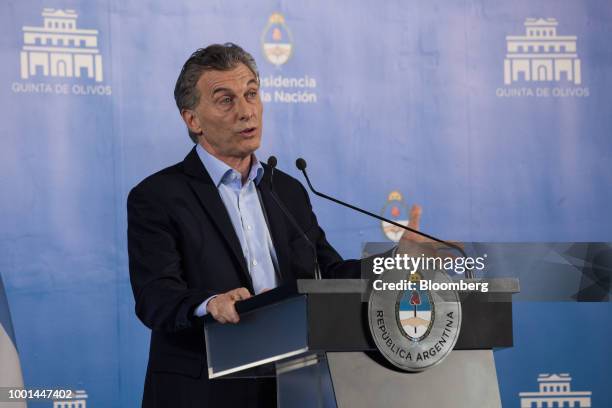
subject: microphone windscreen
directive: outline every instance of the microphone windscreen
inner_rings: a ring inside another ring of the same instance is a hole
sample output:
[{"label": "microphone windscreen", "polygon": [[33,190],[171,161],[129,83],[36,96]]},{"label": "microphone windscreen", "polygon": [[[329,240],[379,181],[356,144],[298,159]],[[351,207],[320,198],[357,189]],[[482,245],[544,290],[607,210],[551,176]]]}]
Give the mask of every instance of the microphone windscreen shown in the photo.
[{"label": "microphone windscreen", "polygon": [[267,161],[268,166],[275,168],[277,164],[277,158],[274,156],[270,156]]},{"label": "microphone windscreen", "polygon": [[306,161],[302,158],[298,158],[295,163],[297,168],[301,171],[305,170],[307,166]]}]

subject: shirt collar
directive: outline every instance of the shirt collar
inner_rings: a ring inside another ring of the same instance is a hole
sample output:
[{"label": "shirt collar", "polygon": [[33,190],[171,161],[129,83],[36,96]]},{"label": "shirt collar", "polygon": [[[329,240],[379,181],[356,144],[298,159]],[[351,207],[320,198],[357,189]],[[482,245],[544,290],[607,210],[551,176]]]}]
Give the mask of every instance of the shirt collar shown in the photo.
[{"label": "shirt collar", "polygon": [[[218,187],[223,182],[230,179],[230,175],[235,172],[238,173],[237,171],[205,150],[200,144],[197,144],[196,151],[202,163],[208,172],[214,184]],[[264,172],[264,168],[254,154],[252,154],[252,162],[248,177],[248,180],[254,181],[257,186],[263,177]]]}]

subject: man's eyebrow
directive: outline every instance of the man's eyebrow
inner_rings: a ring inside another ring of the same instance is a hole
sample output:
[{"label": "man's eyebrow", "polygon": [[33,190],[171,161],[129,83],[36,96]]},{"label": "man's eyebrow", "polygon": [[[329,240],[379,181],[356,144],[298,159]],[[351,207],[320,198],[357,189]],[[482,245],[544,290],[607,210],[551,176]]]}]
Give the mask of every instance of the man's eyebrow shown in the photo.
[{"label": "man's eyebrow", "polygon": [[[233,93],[233,91],[231,89],[222,87],[214,90],[212,93],[213,96],[218,93],[221,92]],[[249,85],[253,84],[258,85],[258,81],[256,79],[252,78],[247,83],[247,85]]]},{"label": "man's eyebrow", "polygon": [[213,97],[216,93],[221,92],[233,93],[233,92],[231,89],[227,88],[220,87],[222,88],[218,88],[213,91],[212,93]]}]

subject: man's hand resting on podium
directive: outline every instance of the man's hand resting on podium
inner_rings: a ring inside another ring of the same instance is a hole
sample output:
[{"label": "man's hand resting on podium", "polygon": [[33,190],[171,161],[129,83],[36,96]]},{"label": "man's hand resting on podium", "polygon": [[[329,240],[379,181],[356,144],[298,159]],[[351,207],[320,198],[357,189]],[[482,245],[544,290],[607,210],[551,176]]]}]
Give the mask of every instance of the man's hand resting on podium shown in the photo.
[{"label": "man's hand resting on podium", "polygon": [[235,303],[238,301],[247,299],[252,296],[246,288],[240,287],[216,296],[208,302],[206,309],[208,313],[210,313],[214,319],[220,323],[238,323],[240,319],[235,307]]}]

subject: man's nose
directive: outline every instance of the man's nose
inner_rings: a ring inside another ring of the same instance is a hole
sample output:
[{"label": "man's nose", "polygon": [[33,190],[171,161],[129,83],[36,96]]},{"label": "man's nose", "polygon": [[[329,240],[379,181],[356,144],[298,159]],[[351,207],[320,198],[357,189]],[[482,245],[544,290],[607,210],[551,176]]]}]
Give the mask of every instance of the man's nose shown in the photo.
[{"label": "man's nose", "polygon": [[243,121],[247,121],[251,119],[255,113],[255,107],[244,98],[239,98],[237,105],[237,112],[239,120]]}]

